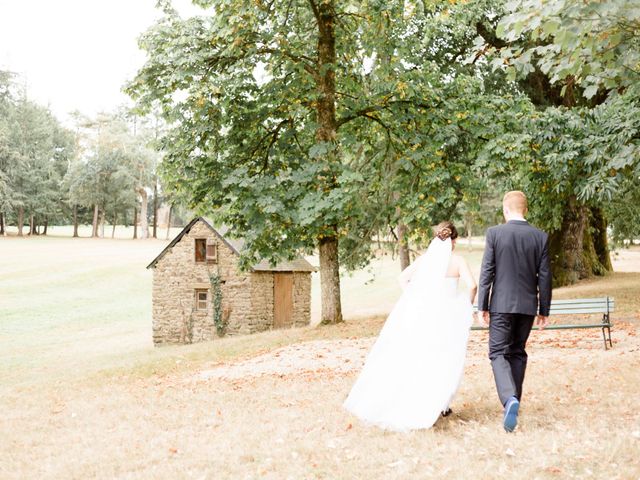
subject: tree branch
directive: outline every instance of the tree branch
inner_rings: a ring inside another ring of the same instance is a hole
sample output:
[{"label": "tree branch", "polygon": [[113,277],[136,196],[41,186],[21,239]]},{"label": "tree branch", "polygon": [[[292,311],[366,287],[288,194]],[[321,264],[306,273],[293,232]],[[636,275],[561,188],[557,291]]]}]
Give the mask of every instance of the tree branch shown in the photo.
[{"label": "tree branch", "polygon": [[482,21],[478,21],[475,26],[478,34],[490,45],[496,48],[500,49],[505,47],[509,45],[508,42],[498,38],[494,31],[486,27]]},{"label": "tree branch", "polygon": [[349,115],[337,120],[337,128],[344,124],[359,117],[366,117],[370,113],[382,110],[388,108],[386,105],[379,105],[375,106],[370,106],[363,109],[357,111],[351,115]]},{"label": "tree branch", "polygon": [[312,10],[317,22],[319,23],[320,21],[320,13],[318,7],[315,2],[314,0],[308,0]]},{"label": "tree branch", "polygon": [[272,136],[271,140],[265,151],[263,159],[263,164],[262,168],[259,173],[264,172],[268,167],[269,153],[272,147],[278,139],[279,133],[284,124],[292,123],[292,119],[288,118],[282,120],[277,126],[274,130],[270,131],[260,142],[261,144],[265,137]]},{"label": "tree branch", "polygon": [[305,70],[310,74],[316,79],[317,79],[320,73],[307,62],[311,62],[314,63],[314,60],[304,55],[295,55],[285,50],[279,49],[269,48],[265,47],[257,50],[256,53],[259,54],[279,54],[284,56],[292,60],[297,63],[302,63]]},{"label": "tree branch", "polygon": [[433,105],[429,105],[421,102],[416,102],[409,100],[395,100],[379,105],[372,105],[357,111],[354,113],[343,117],[337,121],[337,127],[357,118],[366,116],[370,113],[383,110],[388,110],[392,104],[400,104],[411,105],[418,108],[424,108],[428,109],[432,108],[436,108],[443,102],[439,102]]}]

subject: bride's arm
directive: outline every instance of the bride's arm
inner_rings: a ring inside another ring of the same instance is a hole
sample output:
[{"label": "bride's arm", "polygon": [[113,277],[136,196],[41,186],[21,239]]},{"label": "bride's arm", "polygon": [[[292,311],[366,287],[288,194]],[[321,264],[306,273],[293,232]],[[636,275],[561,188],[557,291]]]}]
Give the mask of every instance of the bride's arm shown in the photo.
[{"label": "bride's arm", "polygon": [[477,284],[465,259],[460,256],[459,259],[459,270],[460,276],[469,288],[470,295],[470,299],[471,303],[473,303],[478,289]]},{"label": "bride's arm", "polygon": [[409,282],[416,269],[417,260],[412,263],[406,268],[402,271],[398,278],[398,280],[403,290],[405,289]]}]

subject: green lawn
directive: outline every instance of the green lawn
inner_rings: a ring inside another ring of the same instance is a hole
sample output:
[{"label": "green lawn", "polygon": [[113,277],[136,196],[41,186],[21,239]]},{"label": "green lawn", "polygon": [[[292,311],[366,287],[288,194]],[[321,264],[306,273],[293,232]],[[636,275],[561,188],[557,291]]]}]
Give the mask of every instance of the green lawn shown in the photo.
[{"label": "green lawn", "polygon": [[[66,378],[107,369],[135,365],[143,359],[151,362],[181,354],[180,347],[156,350],[151,343],[151,287],[152,273],[144,267],[167,245],[165,240],[146,240],[69,238],[71,227],[51,227],[49,236],[19,238],[12,236],[0,238],[0,337],[0,377],[5,385],[47,379]],[[397,277],[399,273],[399,261],[387,255],[377,259],[365,270],[342,276],[343,309],[346,319],[383,316],[389,311],[400,293]],[[313,275],[312,302],[312,319],[317,323],[320,313],[319,273]],[[460,251],[468,257],[476,270],[481,254],[479,250],[469,253],[466,246]],[[208,347],[191,346],[189,352],[196,356],[207,356]],[[127,238],[131,232],[119,226],[116,232]],[[80,235],[89,235],[88,227],[83,227]]]},{"label": "green lawn", "polygon": [[67,375],[78,369],[96,369],[109,362],[138,351],[151,348],[150,335],[150,289],[151,273],[145,269],[146,263],[165,243],[160,241],[142,241],[79,239],[44,237],[22,239],[9,237],[0,241],[0,249],[3,259],[0,269],[0,349],[2,353],[1,375],[15,379],[45,378],[50,376]]}]

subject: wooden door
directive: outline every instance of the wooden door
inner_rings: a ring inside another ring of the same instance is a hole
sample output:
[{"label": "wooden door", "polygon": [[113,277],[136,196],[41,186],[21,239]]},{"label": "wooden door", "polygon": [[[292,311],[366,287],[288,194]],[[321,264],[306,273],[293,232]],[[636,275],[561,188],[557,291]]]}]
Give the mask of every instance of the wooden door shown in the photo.
[{"label": "wooden door", "polygon": [[276,328],[291,326],[293,321],[293,273],[274,273],[274,314],[273,327]]}]

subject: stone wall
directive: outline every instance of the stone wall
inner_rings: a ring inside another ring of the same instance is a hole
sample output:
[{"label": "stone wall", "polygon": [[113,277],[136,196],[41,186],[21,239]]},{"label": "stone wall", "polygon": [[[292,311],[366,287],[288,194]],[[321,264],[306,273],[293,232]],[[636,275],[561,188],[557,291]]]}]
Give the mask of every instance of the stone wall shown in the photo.
[{"label": "stone wall", "polygon": [[269,329],[273,327],[274,307],[274,278],[272,272],[256,272],[251,274],[251,285],[252,313],[248,323],[248,333],[252,333]]},{"label": "stone wall", "polygon": [[293,289],[293,326],[304,326],[310,324],[311,314],[311,274],[306,272],[294,272]]},{"label": "stone wall", "polygon": [[[240,332],[246,318],[251,315],[250,273],[241,273],[237,267],[237,255],[201,221],[193,225],[190,231],[159,260],[154,269],[152,297],[153,307],[153,340],[155,344],[172,343],[185,343],[211,340],[217,335],[213,319],[209,274],[219,272],[222,282],[223,311],[227,311],[229,315],[228,319],[229,333]],[[194,256],[195,238],[207,238],[214,239],[218,246],[218,264],[196,263]],[[209,289],[207,310],[195,311],[195,289]]]}]

